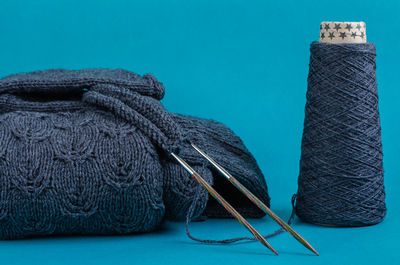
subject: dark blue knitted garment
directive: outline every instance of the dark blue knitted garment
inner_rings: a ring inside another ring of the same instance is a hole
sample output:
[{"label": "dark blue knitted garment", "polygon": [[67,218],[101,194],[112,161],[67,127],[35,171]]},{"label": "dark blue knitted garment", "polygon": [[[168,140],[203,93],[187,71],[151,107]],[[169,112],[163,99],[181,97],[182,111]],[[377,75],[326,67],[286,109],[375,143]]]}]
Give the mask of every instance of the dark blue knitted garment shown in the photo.
[{"label": "dark blue knitted garment", "polygon": [[[193,201],[198,185],[183,169],[170,158],[169,152],[174,151],[187,161],[243,214],[248,217],[262,217],[262,213],[228,183],[198,154],[189,145],[190,140],[206,151],[268,205],[269,199],[265,180],[255,160],[237,136],[230,130],[218,122],[169,113],[160,102],[164,95],[164,86],[151,75],[140,76],[123,70],[88,69],[79,71],[53,70],[14,75],[0,79],[0,239],[11,239],[54,234],[122,234],[151,231],[159,227],[164,219],[184,220],[188,210]],[[194,216],[229,217],[228,213],[203,191],[196,203]]]}]

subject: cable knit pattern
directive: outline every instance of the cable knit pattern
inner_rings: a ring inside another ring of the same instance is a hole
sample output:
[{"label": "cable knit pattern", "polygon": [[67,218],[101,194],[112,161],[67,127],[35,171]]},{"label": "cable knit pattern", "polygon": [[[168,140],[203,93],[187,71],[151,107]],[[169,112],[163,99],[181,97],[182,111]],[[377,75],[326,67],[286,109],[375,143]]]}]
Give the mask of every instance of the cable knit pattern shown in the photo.
[{"label": "cable knit pattern", "polygon": [[0,229],[0,238],[16,238],[24,236],[58,233],[124,233],[150,231],[157,227],[162,221],[164,210],[162,199],[162,173],[158,155],[150,141],[131,124],[103,111],[94,110],[59,113],[15,112],[0,115],[0,124],[11,129],[6,141],[2,141],[1,150],[5,150],[0,158],[2,190],[7,198],[2,198],[1,225],[8,224],[12,229],[6,231],[9,235],[4,235],[5,229]]},{"label": "cable knit pattern", "polygon": [[[204,178],[217,186],[223,179],[188,145],[188,140],[195,142],[230,171],[251,190],[269,204],[267,189],[263,176],[254,159],[248,152],[238,137],[223,125],[216,122],[178,115],[167,112],[159,101],[164,96],[164,87],[151,75],[140,76],[123,70],[88,69],[79,71],[53,70],[14,75],[0,80],[0,175],[0,239],[13,239],[54,234],[122,234],[151,231],[157,228],[165,217],[174,220],[184,219],[198,186],[188,174],[170,158],[169,151],[177,152],[195,167]],[[227,216],[223,209],[215,207],[204,189],[201,196],[196,202],[196,217],[203,213],[209,216]],[[261,212],[253,207],[240,202],[238,209],[249,216],[262,216]],[[239,192],[233,193],[241,201]]]}]

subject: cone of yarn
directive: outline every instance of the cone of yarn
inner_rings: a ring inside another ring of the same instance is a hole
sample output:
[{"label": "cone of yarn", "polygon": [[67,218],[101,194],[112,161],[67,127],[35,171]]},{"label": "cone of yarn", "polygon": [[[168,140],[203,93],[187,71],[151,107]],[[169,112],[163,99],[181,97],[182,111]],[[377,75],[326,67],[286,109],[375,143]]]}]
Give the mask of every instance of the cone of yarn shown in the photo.
[{"label": "cone of yarn", "polygon": [[320,41],[311,43],[311,51],[308,80],[307,101],[305,108],[305,117],[302,141],[300,167],[296,208],[296,213],[302,220],[318,224],[338,226],[360,226],[381,223],[386,213],[384,184],[383,179],[383,160],[376,74],[376,49],[374,44],[366,42],[366,28],[364,22],[322,22],[320,28]]}]

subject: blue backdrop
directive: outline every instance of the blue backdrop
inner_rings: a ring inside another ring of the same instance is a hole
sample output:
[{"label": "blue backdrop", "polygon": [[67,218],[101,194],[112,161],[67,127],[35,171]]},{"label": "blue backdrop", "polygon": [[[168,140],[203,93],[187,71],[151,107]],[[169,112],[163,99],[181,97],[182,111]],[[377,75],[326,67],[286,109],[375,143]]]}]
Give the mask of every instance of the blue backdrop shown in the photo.
[{"label": "blue backdrop", "polygon": [[[314,264],[399,263],[399,203],[400,143],[399,103],[400,96],[399,79],[400,1],[339,0],[297,1],[202,0],[198,1],[133,1],[113,0],[74,1],[34,0],[0,0],[0,75],[50,68],[78,69],[91,67],[122,68],[142,74],[151,72],[166,86],[165,106],[171,111],[219,120],[232,128],[243,140],[258,161],[266,177],[272,199],[272,209],[287,219],[291,210],[290,197],[296,192],[309,57],[309,46],[312,40],[317,40],[320,21],[366,21],[368,40],[377,45],[377,65],[384,154],[385,179],[388,213],[384,222],[376,226],[357,228],[331,228],[316,226],[296,221],[295,228],[320,251],[321,257],[315,257],[288,235],[282,235],[270,240],[281,255],[277,258],[259,244],[253,243],[224,246],[214,246],[197,244],[186,237],[183,223],[168,223],[157,233],[130,236],[51,238],[0,242],[1,264],[115,264],[148,264],[152,263],[197,264],[259,263],[276,264],[303,263]],[[213,220],[193,224],[192,233],[202,238],[223,238],[248,234],[238,223],[232,220]],[[278,226],[267,218],[253,221],[256,227],[267,234]]]}]

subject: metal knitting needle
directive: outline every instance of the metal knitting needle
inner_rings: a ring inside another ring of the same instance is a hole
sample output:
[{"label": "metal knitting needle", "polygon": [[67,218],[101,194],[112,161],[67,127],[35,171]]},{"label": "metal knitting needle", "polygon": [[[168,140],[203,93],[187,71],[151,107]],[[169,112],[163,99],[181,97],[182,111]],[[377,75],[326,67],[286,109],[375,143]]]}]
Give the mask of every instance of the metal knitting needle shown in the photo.
[{"label": "metal knitting needle", "polygon": [[204,157],[223,174],[223,176],[227,178],[230,182],[244,194],[256,205],[273,219],[283,228],[296,239],[307,248],[319,256],[319,253],[301,236],[292,228],[284,221],[278,216],[274,213],[259,199],[245,187],[235,178],[221,166],[217,163],[203,151],[191,142],[192,147],[197,151]]},{"label": "metal knitting needle", "polygon": [[262,235],[245,220],[225,199],[212,188],[212,186],[206,181],[192,168],[181,158],[172,152],[171,155],[190,173],[192,177],[204,187],[225,209],[229,212],[245,227],[252,233],[257,240],[272,251],[277,255],[279,254],[276,251]]}]

